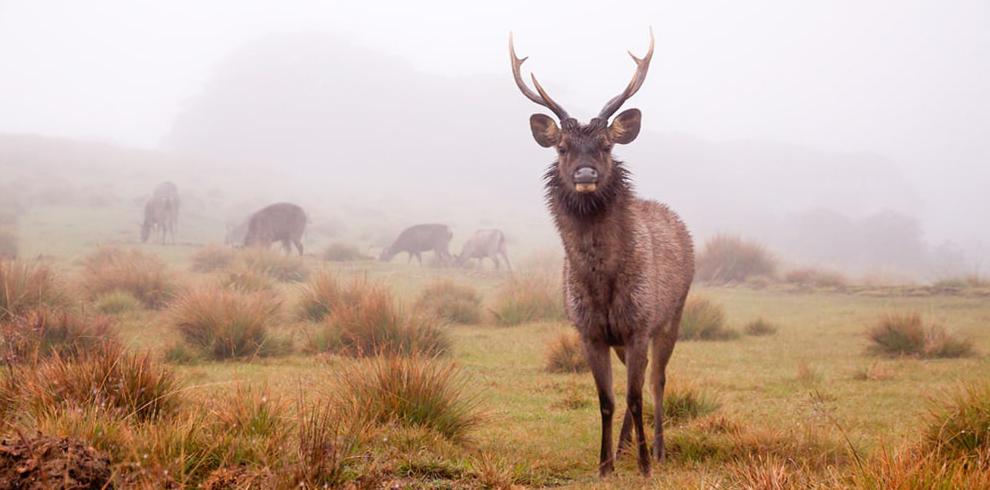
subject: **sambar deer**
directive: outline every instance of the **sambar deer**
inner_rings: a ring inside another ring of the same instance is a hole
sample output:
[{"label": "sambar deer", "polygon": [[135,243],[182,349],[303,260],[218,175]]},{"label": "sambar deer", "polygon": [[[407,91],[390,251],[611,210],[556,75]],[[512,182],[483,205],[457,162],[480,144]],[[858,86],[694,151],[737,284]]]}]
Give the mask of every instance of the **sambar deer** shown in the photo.
[{"label": "sambar deer", "polygon": [[596,118],[582,125],[549,97],[533,75],[534,93],[521,78],[520,66],[526,60],[516,57],[510,32],[509,45],[514,81],[526,97],[556,114],[561,126],[544,114],[532,114],[529,126],[538,145],[556,150],[557,158],[544,174],[547,204],[564,246],[564,296],[566,313],[579,333],[597,387],[602,423],[599,475],[604,477],[613,471],[612,420],[615,407],[610,356],[610,346],[627,366],[627,409],[620,434],[620,447],[629,436],[630,426],[635,429],[639,471],[647,476],[652,464],[643,426],[642,395],[649,348],[653,347],[651,379],[656,418],[652,456],[661,462],[665,457],[662,417],[665,370],[676,340],[683,308],[694,275],[693,239],[681,219],[664,204],[635,197],[626,165],[612,157],[613,144],[630,144],[640,133],[641,111],[630,108],[608,121],[624,102],[638,91],[645,79],[654,50],[652,29],[650,48],[642,60],[630,54],[638,66],[633,77],[624,91],[607,102]]}]

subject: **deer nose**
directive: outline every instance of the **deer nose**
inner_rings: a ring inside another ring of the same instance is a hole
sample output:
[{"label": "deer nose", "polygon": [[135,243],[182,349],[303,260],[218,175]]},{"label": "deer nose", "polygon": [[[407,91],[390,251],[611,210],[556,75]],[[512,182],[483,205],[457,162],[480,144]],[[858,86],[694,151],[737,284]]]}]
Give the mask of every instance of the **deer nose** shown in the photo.
[{"label": "deer nose", "polygon": [[597,182],[598,178],[598,172],[594,169],[590,167],[581,167],[574,172],[573,177],[575,183],[593,183]]}]

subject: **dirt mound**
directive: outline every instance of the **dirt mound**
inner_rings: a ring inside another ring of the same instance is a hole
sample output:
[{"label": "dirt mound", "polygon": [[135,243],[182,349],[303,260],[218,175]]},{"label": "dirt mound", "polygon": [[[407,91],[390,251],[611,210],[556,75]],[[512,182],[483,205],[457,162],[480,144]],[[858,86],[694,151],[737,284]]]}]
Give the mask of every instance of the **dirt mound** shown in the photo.
[{"label": "dirt mound", "polygon": [[12,441],[4,440],[0,442],[0,490],[17,489],[33,490],[104,489],[112,488],[110,460],[108,456],[83,442],[75,439],[45,436],[39,433],[36,436]]}]

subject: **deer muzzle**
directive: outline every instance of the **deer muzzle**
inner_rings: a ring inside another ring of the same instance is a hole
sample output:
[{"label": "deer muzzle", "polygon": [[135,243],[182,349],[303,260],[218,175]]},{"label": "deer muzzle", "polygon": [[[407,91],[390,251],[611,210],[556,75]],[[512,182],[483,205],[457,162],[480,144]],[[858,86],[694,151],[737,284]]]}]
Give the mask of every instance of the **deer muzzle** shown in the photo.
[{"label": "deer muzzle", "polygon": [[582,193],[588,193],[593,192],[597,189],[598,176],[598,172],[594,169],[590,167],[580,167],[573,173],[573,180],[575,184],[575,191]]}]

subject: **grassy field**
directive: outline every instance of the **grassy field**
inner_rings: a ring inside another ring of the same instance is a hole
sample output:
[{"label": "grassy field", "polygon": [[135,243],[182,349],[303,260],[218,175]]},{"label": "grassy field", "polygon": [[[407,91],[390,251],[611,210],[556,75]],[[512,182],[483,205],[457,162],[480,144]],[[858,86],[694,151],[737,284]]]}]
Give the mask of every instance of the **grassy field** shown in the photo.
[{"label": "grassy field", "polygon": [[[135,205],[80,206],[36,203],[20,213],[16,227],[20,264],[51,270],[62,299],[14,312],[8,289],[3,349],[13,352],[13,333],[42,331],[34,307],[81,316],[84,329],[103,320],[125,353],[150,356],[148,365],[111,350],[113,368],[136,365],[176,386],[161,414],[142,416],[148,404],[135,406],[126,396],[127,380],[90,407],[85,389],[78,401],[69,386],[47,386],[43,376],[62,376],[99,355],[67,351],[40,358],[44,343],[29,345],[32,362],[4,359],[0,383],[0,433],[10,445],[33,435],[70,436],[108,455],[112,479],[119,488],[318,488],[516,488],[554,486],[586,488],[958,488],[986,483],[990,474],[985,440],[959,464],[917,456],[934,424],[931,413],[965,387],[980,386],[990,378],[990,302],[985,284],[946,290],[917,286],[860,286],[798,287],[775,281],[724,286],[695,285],[691,292],[723,308],[727,328],[738,331],[759,318],[772,327],[760,335],[735,335],[726,341],[680,340],[668,369],[668,395],[703,401],[708,413],[674,418],[666,431],[670,458],[647,479],[638,475],[632,457],[621,457],[612,478],[596,478],[600,418],[591,374],[547,372],[548,348],[570,327],[550,309],[547,318],[518,315],[519,325],[501,326],[492,311],[505,307],[506,287],[554,287],[560,261],[553,248],[519,247],[513,258],[515,271],[441,269],[373,260],[324,262],[320,255],[329,237],[311,235],[302,261],[286,265],[278,252],[256,259],[271,264],[251,270],[248,251],[219,250],[231,262],[209,273],[191,270],[206,245],[222,242],[222,217],[215,207],[182,218],[179,245],[138,244]],[[886,316],[913,313],[972,343],[973,354],[957,358],[888,357],[871,353],[867,332]],[[181,325],[209,317],[221,327],[252,321],[237,316],[259,305],[271,313],[247,353],[222,360],[195,352]],[[341,326],[380,313],[368,323],[396,323],[399,334],[424,331],[444,337],[443,355],[413,362],[392,352],[356,351],[357,333]],[[137,272],[163,267],[163,276],[136,280],[175,287],[161,306],[151,306],[130,293],[94,291],[97,252],[127,256]],[[411,381],[438,380],[437,394],[453,398],[414,409],[413,414],[372,416],[379,402],[397,411],[407,395],[362,395],[359,383],[408,365],[418,369]],[[443,279],[465,287],[480,297],[481,323],[458,324],[419,314],[422,290]],[[344,300],[321,319],[300,315],[300,299],[323,272],[336,280],[339,296],[364,295],[362,300]],[[291,266],[308,275],[293,283],[247,277]],[[624,369],[614,361],[618,406],[624,406]],[[0,445],[0,484],[11,475],[2,469],[16,451]],[[450,426],[429,409],[460,410]],[[101,380],[99,388],[129,373],[115,371]],[[214,293],[217,303],[185,304]],[[376,288],[389,292],[380,303],[374,303]],[[108,400],[122,403],[120,411],[107,408]],[[528,289],[515,297],[538,297]],[[535,276],[546,281],[511,280]],[[43,444],[28,443],[29,454]]]}]

